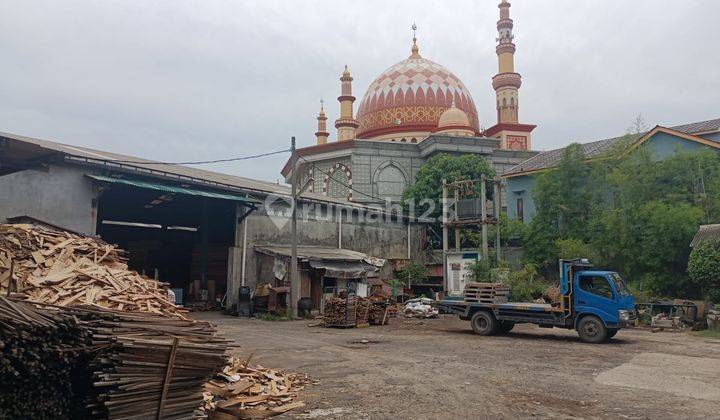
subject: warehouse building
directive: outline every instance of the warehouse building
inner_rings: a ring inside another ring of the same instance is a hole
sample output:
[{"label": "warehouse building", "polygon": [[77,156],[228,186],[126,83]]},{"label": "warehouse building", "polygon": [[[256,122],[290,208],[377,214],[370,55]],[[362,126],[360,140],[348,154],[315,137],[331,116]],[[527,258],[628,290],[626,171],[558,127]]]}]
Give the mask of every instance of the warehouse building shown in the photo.
[{"label": "warehouse building", "polygon": [[[237,300],[239,286],[276,281],[261,266],[265,254],[257,250],[264,246],[288,245],[290,241],[290,222],[289,188],[281,185],[178,165],[167,164],[96,150],[0,132],[0,222],[31,219],[86,235],[98,235],[128,251],[130,267],[179,288],[188,300],[211,300],[227,295],[229,306]],[[347,201],[308,192],[299,201],[298,241],[301,246],[347,249],[390,261],[423,260],[424,226],[410,219]]]}]

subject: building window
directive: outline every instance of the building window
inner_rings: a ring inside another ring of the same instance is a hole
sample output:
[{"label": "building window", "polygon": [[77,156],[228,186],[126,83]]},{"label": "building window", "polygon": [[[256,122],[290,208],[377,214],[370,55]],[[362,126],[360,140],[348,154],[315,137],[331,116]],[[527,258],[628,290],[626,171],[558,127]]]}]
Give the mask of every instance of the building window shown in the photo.
[{"label": "building window", "polygon": [[516,205],[516,209],[517,219],[520,221],[524,222],[524,207],[523,198],[517,198]]},{"label": "building window", "polygon": [[401,141],[402,142],[406,142],[407,141],[406,138],[402,138]]},{"label": "building window", "polygon": [[417,142],[417,138],[413,137],[411,140],[412,143],[416,143]]}]

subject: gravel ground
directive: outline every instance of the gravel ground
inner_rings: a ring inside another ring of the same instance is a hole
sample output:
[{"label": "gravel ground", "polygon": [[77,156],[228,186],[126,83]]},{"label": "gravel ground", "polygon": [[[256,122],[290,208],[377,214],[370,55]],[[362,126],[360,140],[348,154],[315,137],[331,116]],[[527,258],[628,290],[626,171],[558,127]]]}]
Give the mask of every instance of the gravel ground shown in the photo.
[{"label": "gravel ground", "polygon": [[214,313],[197,313],[194,317],[217,323],[220,329],[242,346],[236,352],[241,355],[254,354],[253,361],[263,366],[307,373],[320,383],[306,389],[301,399],[308,405],[286,417],[327,419],[394,418],[514,418],[520,417],[567,418],[720,418],[720,340],[698,338],[684,333],[654,333],[644,330],[623,330],[609,343],[594,345],[580,342],[573,330],[542,329],[529,325],[520,325],[507,335],[481,338],[470,331],[469,323],[448,315],[432,320],[392,319],[388,326],[341,330],[309,326],[309,321],[276,322],[234,318]]}]

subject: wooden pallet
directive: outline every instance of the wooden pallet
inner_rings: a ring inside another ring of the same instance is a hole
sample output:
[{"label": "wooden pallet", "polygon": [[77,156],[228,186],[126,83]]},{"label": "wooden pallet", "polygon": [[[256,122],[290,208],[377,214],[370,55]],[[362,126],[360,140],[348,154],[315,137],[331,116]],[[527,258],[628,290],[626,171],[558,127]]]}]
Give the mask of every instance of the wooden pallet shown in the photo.
[{"label": "wooden pallet", "polygon": [[463,292],[464,300],[468,302],[474,302],[486,304],[492,304],[507,303],[510,290],[509,286],[501,283],[477,283],[473,282],[467,284]]}]

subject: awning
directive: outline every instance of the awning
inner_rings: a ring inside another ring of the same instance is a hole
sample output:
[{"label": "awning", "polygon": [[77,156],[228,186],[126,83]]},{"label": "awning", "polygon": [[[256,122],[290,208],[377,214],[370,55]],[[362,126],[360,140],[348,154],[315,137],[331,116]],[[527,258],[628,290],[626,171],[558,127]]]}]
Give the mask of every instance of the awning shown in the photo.
[{"label": "awning", "polygon": [[235,195],[181,187],[144,181],[110,177],[98,175],[88,175],[85,176],[98,181],[126,185],[141,188],[161,191],[171,193],[198,196],[239,202],[251,207],[255,207],[262,202],[255,199]]},{"label": "awning", "polygon": [[309,261],[310,266],[316,269],[325,269],[324,276],[345,279],[353,279],[364,278],[376,271],[376,267],[364,262],[354,261],[326,261],[328,260],[314,261]]}]

